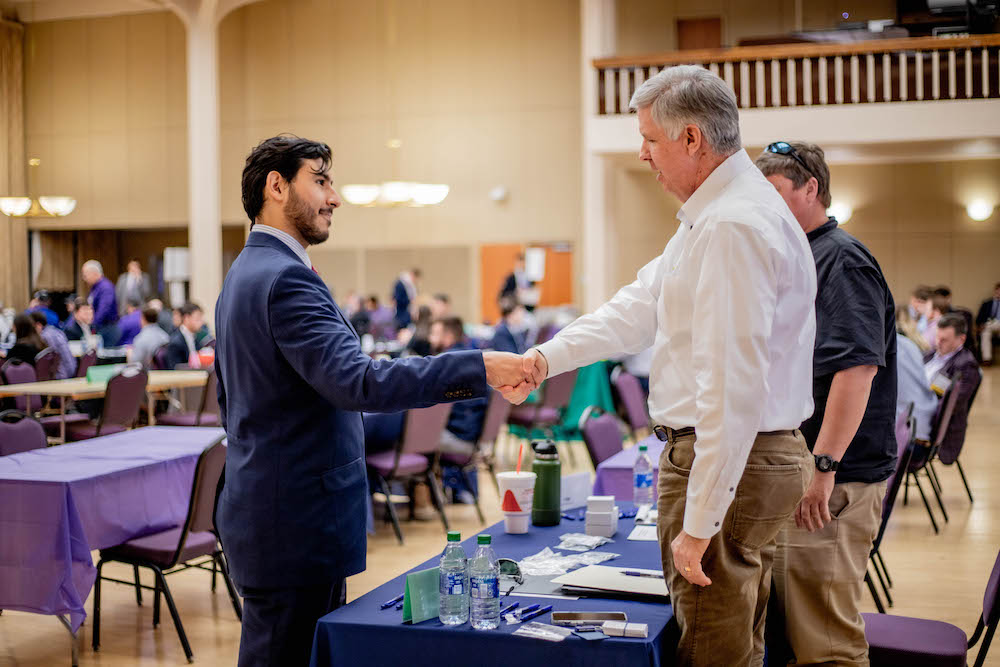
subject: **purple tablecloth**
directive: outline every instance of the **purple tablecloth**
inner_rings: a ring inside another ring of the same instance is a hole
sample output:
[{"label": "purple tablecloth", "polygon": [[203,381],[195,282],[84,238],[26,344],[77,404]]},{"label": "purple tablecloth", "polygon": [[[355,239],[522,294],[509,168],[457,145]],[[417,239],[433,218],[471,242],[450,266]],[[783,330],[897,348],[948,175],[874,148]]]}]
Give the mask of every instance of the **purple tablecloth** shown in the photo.
[{"label": "purple tablecloth", "polygon": [[[593,495],[614,495],[618,501],[633,502],[633,488],[632,471],[639,452],[637,445],[619,452],[598,465],[593,490]],[[653,489],[657,489],[658,475],[658,463],[665,444],[652,435],[638,443],[648,445],[648,454],[653,465],[654,477]]]},{"label": "purple tablecloth", "polygon": [[127,540],[181,524],[187,514],[196,459],[207,446],[224,436],[224,429],[152,426],[72,444],[0,457],[0,608],[56,615],[69,614],[74,633],[86,617],[84,605],[96,576],[90,551],[117,545]]}]

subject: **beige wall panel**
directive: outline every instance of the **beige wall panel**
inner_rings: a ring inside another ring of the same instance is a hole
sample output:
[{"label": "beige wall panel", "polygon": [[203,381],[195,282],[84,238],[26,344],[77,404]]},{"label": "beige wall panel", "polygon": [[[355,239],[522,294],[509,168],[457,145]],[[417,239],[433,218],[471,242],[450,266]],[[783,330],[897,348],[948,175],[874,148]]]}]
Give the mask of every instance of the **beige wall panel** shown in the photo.
[{"label": "beige wall panel", "polygon": [[414,250],[407,248],[377,248],[364,251],[364,266],[365,276],[364,289],[366,294],[374,294],[387,304],[392,294],[392,286],[401,271],[415,267],[415,261]]},{"label": "beige wall panel", "polygon": [[338,250],[325,248],[321,250],[312,250],[309,254],[313,264],[323,279],[330,288],[338,302],[343,303],[350,291],[358,291],[357,278],[358,267],[360,259],[358,249]]},{"label": "beige wall panel", "polygon": [[671,3],[654,0],[619,0],[616,4],[616,27],[617,53],[609,55],[657,52],[675,49],[676,42],[675,14]]},{"label": "beige wall panel", "polygon": [[87,51],[87,66],[89,72],[101,72],[99,76],[90,77],[90,104],[84,110],[89,111],[89,131],[93,133],[118,132],[129,123],[129,80],[128,72],[130,60],[128,44],[121,36],[127,31],[128,23],[127,17],[121,16],[97,19],[88,24],[89,47]]},{"label": "beige wall panel", "polygon": [[896,230],[896,211],[895,172],[892,165],[836,165],[831,168],[831,196],[834,201],[845,201],[851,205],[854,212],[848,223],[849,230],[862,229],[868,232],[892,232]]},{"label": "beige wall panel", "polygon": [[168,56],[167,49],[166,20],[162,14],[138,14],[128,16],[127,43],[129,61],[141,66],[127,68],[129,129],[162,128],[166,126],[168,93],[166,89]]},{"label": "beige wall panel", "polygon": [[186,37],[185,28],[182,22],[172,14],[164,15],[166,39],[165,52],[167,61],[166,66],[166,77],[163,83],[166,91],[166,121],[172,127],[186,128],[187,120],[187,84]]},{"label": "beige wall panel", "polygon": [[[129,217],[126,208],[130,195],[130,147],[126,136],[120,132],[113,133],[96,133],[90,136],[90,157],[87,173],[91,175],[89,189],[80,191],[74,195],[78,198],[78,207],[71,217],[76,220],[78,215],[93,225],[125,220]],[[150,157],[147,160],[158,164],[159,160]],[[88,195],[84,200],[81,195]]]},{"label": "beige wall panel", "polygon": [[92,74],[87,56],[90,42],[89,38],[88,21],[62,21],[55,24],[51,34],[54,66],[50,74],[52,83],[52,93],[55,97],[52,124],[48,131],[58,136],[63,136],[75,133],[85,133],[89,131],[89,110],[91,98],[91,80]]},{"label": "beige wall panel", "polygon": [[52,132],[54,109],[53,72],[55,65],[53,50],[53,40],[54,24],[50,23],[31,24],[25,31],[24,46],[24,84],[25,112],[24,117],[26,136]]},{"label": "beige wall panel", "polygon": [[898,164],[894,169],[894,196],[898,202],[897,213],[897,230],[901,232],[928,232],[952,229],[955,212],[953,198],[953,162]]},{"label": "beige wall panel", "polygon": [[187,134],[185,127],[177,127],[166,130],[167,143],[166,158],[157,177],[165,181],[168,186],[167,210],[165,218],[173,224],[182,224],[186,226],[189,215],[188,188],[188,171],[187,167],[188,159]]},{"label": "beige wall panel", "polygon": [[155,226],[165,223],[169,199],[169,183],[163,172],[163,164],[161,156],[166,156],[168,149],[167,134],[162,128],[129,130],[127,138],[127,143],[129,152],[127,186],[128,197],[122,203],[129,220],[138,226]]},{"label": "beige wall panel", "polygon": [[1000,245],[1000,234],[995,233],[989,234],[960,234],[955,236],[952,246],[951,262],[955,268],[952,286],[955,303],[970,308],[975,314],[982,301],[992,297],[993,287],[1000,279],[1000,264],[998,260]]}]

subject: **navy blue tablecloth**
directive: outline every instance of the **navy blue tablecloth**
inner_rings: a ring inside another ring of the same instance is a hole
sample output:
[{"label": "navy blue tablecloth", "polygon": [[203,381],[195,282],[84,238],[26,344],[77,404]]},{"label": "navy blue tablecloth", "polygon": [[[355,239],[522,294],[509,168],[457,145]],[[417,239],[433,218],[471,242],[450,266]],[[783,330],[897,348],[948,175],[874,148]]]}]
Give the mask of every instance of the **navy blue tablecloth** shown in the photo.
[{"label": "navy blue tablecloth", "polygon": [[[553,606],[554,611],[625,611],[630,622],[648,623],[650,635],[645,639],[610,638],[599,641],[588,641],[573,635],[561,643],[511,635],[520,626],[510,626],[503,621],[496,631],[476,631],[467,623],[460,626],[444,626],[437,618],[416,625],[402,624],[402,610],[379,608],[382,603],[402,593],[405,579],[403,574],[360,598],[320,619],[317,625],[310,667],[338,667],[352,665],[380,665],[406,667],[491,666],[564,665],[605,667],[609,665],[657,666],[672,664],[677,630],[671,623],[672,609],[667,603],[590,598],[575,600],[520,596],[506,597],[504,605],[517,600],[523,608],[534,603]],[[500,522],[483,531],[493,536],[493,546],[498,556],[520,560],[547,547],[555,547],[563,533],[584,531],[584,522],[563,519],[560,526],[546,528],[532,527],[527,535],[506,535]],[[634,525],[634,519],[622,519],[613,543],[599,549],[621,555],[605,565],[624,567],[661,568],[658,542],[631,542],[626,539]],[[462,543],[470,557],[476,549],[473,535]],[[438,555],[412,570],[421,570],[438,565]],[[551,616],[546,614],[533,620],[550,624]]]}]

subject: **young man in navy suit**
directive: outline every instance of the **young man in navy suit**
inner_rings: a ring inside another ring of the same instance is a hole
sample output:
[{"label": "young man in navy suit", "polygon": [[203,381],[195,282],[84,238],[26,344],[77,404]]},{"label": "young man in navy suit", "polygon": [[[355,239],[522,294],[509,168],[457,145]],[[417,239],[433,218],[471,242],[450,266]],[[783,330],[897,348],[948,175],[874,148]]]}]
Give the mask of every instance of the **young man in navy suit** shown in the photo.
[{"label": "young man in navy suit", "polygon": [[228,437],[225,478],[216,509],[217,524],[234,579],[245,600],[239,666],[296,666],[308,664],[316,620],[345,601],[345,578],[365,569],[367,482],[361,412],[396,411],[485,396],[490,385],[521,394],[530,388],[518,356],[492,352],[465,351],[427,358],[376,362],[362,352],[359,339],[311,264],[305,249],[328,239],[333,210],[342,204],[330,178],[331,154],[328,145],[287,135],[265,140],[250,153],[243,172],[242,195],[245,210],[253,224],[246,245],[228,273],[216,307],[217,346],[216,353],[220,415]]}]

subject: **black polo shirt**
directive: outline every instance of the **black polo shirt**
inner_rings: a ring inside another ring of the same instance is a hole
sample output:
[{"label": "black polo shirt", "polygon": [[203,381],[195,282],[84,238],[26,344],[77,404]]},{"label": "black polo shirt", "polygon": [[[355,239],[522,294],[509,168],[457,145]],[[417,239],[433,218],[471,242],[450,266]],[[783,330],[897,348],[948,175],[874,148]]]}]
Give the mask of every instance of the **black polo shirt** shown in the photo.
[{"label": "black polo shirt", "polygon": [[839,228],[837,221],[831,217],[827,223],[807,235],[817,268],[816,332],[813,377],[814,414],[800,426],[809,448],[813,449],[822,424],[833,378],[838,371],[861,365],[877,365],[877,369],[865,414],[836,474],[836,482],[877,482],[887,479],[894,471],[897,449],[894,432],[897,387],[896,360],[895,304],[879,265],[868,249],[859,241]]}]

